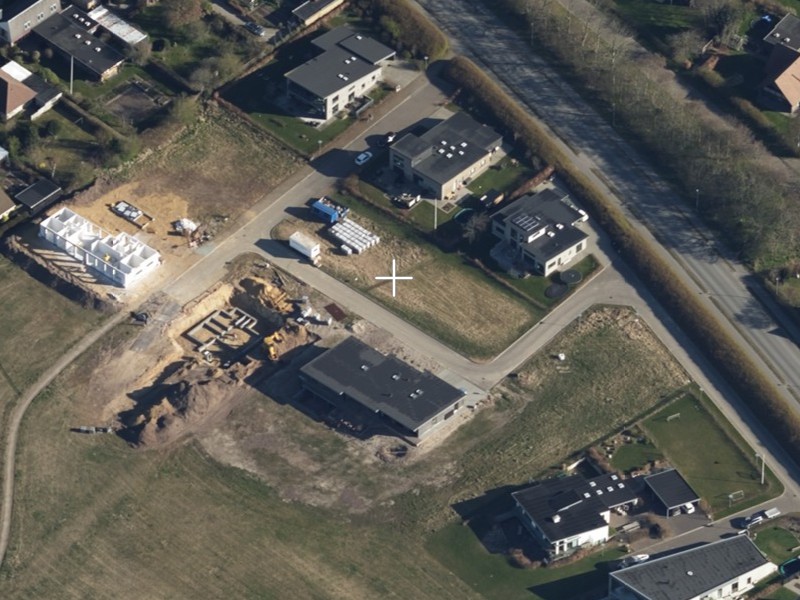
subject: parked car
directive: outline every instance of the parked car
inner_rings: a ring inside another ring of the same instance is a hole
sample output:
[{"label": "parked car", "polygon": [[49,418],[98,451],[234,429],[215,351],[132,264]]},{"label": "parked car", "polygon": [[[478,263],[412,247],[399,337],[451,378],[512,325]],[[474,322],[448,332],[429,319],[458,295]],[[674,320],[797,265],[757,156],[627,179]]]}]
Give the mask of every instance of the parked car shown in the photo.
[{"label": "parked car", "polygon": [[266,34],[266,30],[260,25],[256,23],[252,22],[247,22],[243,25],[247,30],[257,36],[262,37]]},{"label": "parked car", "polygon": [[681,508],[682,512],[686,514],[691,514],[695,512],[695,506],[691,503],[685,503]]},{"label": "parked car", "polygon": [[746,522],[746,527],[748,528],[760,524],[765,519],[761,513],[756,513],[748,518]]},{"label": "parked car", "polygon": [[625,558],[620,562],[620,568],[625,568],[648,561],[650,557],[648,554],[638,554],[636,555],[632,555]]},{"label": "parked car", "polygon": [[771,508],[766,510],[765,510],[763,514],[766,519],[772,519],[778,517],[781,513],[780,509],[775,508]]},{"label": "parked car", "polygon": [[371,152],[365,151],[358,155],[355,160],[356,165],[360,166],[364,164],[370,160],[373,156]]}]

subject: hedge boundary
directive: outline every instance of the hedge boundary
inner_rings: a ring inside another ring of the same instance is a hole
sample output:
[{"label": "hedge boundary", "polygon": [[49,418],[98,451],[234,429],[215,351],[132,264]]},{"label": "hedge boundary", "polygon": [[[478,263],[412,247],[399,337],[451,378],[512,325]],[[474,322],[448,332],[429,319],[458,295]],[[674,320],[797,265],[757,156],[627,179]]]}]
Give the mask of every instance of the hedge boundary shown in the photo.
[{"label": "hedge boundary", "polygon": [[467,58],[458,55],[444,67],[443,76],[469,95],[469,99],[494,117],[508,131],[517,131],[516,141],[530,153],[535,153],[557,168],[572,192],[592,215],[596,223],[606,231],[637,274],[650,289],[658,291],[659,300],[687,335],[704,353],[721,373],[743,402],[793,460],[800,463],[800,418],[783,398],[777,388],[739,345],[714,314],[703,305],[666,260],[662,258],[648,240],[636,230],[618,206],[613,202],[585,176],[573,168],[571,159],[550,139],[549,134],[540,126],[496,83]]}]

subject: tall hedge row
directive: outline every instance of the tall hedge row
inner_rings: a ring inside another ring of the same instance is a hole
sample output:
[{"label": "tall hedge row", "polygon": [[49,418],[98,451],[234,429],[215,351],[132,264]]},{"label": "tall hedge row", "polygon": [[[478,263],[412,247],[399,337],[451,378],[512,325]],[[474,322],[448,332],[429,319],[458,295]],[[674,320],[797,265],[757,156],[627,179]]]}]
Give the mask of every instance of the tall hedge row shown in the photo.
[{"label": "tall hedge row", "polygon": [[616,204],[574,167],[569,159],[542,128],[529,117],[500,87],[469,60],[459,55],[444,68],[444,76],[461,88],[461,93],[478,108],[490,114],[508,131],[516,131],[515,139],[528,153],[537,154],[548,163],[555,165],[573,193],[592,215],[596,223],[605,230],[616,243],[624,257],[650,289],[656,291],[661,302],[736,391],[742,400],[795,461],[800,462],[800,418],[786,402],[770,379],[754,363],[723,326],[657,251],[631,224]]},{"label": "tall hedge row", "polygon": [[426,56],[431,61],[441,58],[448,52],[448,38],[416,8],[407,0],[363,0],[354,4],[355,8],[360,10],[364,14],[372,18],[383,32],[387,41],[404,53],[421,60]]}]

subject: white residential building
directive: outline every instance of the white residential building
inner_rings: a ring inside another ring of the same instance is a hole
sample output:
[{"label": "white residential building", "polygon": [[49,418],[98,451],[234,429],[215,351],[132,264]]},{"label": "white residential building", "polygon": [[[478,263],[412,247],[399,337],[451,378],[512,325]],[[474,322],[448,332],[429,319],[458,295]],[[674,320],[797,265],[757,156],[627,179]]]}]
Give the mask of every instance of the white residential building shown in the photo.
[{"label": "white residential building", "polygon": [[63,207],[59,211],[43,220],[40,225],[39,235],[79,261],[123,287],[129,287],[148,274],[160,264],[160,255],[157,251],[131,236],[123,232],[113,235],[108,233],[68,208]]}]

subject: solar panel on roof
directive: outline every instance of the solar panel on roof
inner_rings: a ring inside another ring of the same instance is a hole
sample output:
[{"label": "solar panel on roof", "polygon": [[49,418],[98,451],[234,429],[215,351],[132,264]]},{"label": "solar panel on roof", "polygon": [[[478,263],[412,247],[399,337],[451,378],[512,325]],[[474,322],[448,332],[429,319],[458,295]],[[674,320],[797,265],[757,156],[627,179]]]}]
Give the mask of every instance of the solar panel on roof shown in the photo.
[{"label": "solar panel on roof", "polygon": [[519,214],[512,219],[512,223],[525,231],[530,231],[538,226],[541,222],[539,218],[531,215],[525,214]]}]

